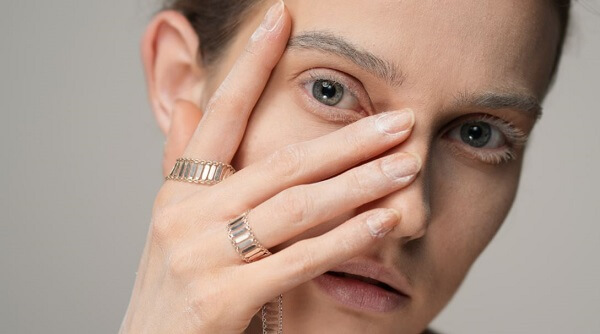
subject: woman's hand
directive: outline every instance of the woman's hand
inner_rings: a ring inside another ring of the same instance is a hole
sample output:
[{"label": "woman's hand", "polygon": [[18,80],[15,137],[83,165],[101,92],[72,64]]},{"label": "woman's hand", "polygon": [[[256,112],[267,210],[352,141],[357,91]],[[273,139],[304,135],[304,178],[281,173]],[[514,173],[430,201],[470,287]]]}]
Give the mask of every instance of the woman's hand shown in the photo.
[{"label": "woman's hand", "polygon": [[[249,209],[248,222],[264,247],[272,248],[319,224],[404,187],[413,180],[420,167],[420,159],[410,154],[402,153],[389,155],[352,168],[362,162],[386,151],[407,139],[414,121],[412,111],[386,113],[365,118],[328,135],[281,149],[262,161],[246,167],[220,183],[210,186],[166,181],[156,198],[151,225],[131,299],[120,333],[242,333],[261,306],[287,291],[364,252],[400,222],[398,212],[388,209],[376,209],[362,213],[320,236],[302,240],[270,256],[249,264],[244,263],[228,238],[226,225],[228,221]],[[244,133],[249,116],[284,49],[290,32],[290,17],[282,7],[282,12],[272,11],[251,39],[243,53],[208,105],[206,113],[186,149],[184,157],[229,163],[236,152]],[[192,103],[177,103],[177,108],[196,108]]]}]

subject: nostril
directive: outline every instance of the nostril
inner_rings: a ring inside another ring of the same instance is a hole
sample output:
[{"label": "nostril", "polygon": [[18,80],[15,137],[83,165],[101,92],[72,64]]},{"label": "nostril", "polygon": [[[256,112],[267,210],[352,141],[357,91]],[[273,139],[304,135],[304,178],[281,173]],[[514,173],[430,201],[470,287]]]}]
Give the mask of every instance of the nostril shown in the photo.
[{"label": "nostril", "polygon": [[420,224],[420,226],[419,227],[414,229],[414,233],[413,231],[408,237],[408,240],[406,241],[410,241],[421,238],[424,236],[425,236],[427,228],[426,229],[426,224]]},{"label": "nostril", "polygon": [[424,237],[426,235],[430,218],[429,211],[426,205],[422,205],[419,209],[417,206],[408,207],[403,210],[401,216],[402,218],[399,224],[388,234],[390,237],[402,239],[406,242]]}]

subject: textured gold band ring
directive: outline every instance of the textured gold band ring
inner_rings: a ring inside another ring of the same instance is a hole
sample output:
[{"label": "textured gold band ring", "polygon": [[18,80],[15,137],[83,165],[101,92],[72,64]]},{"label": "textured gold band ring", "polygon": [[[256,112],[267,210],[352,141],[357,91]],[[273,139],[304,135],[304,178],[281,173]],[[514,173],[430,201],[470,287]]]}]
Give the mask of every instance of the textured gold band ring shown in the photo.
[{"label": "textured gold band ring", "polygon": [[247,218],[249,210],[228,222],[227,226],[228,232],[228,236],[235,249],[245,262],[250,263],[272,254],[271,252],[262,246],[253,233],[248,223]]},{"label": "textured gold band ring", "polygon": [[170,180],[182,181],[186,182],[211,185],[218,183],[234,173],[235,173],[235,169],[231,165],[219,162],[182,158],[178,158],[173,168],[169,174],[165,179]]}]

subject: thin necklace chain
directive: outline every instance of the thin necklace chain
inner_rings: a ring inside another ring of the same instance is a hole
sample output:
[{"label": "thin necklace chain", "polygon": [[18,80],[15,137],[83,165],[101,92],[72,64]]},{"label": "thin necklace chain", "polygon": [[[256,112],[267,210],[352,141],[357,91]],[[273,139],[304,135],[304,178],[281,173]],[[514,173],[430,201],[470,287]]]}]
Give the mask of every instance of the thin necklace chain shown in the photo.
[{"label": "thin necklace chain", "polygon": [[[283,334],[283,308],[282,295],[280,294],[277,299],[266,304],[261,308],[261,313],[263,334],[275,333],[279,334]],[[272,308],[276,308],[278,315],[278,323],[275,325],[279,328],[276,329],[269,323],[270,318],[272,318],[274,312],[273,312]]]}]

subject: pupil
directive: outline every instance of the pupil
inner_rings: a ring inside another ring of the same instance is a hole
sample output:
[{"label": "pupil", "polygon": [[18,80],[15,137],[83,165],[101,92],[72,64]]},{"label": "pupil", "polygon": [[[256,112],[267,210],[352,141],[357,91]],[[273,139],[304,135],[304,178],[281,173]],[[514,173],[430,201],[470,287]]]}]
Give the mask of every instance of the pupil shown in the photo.
[{"label": "pupil", "polygon": [[323,104],[330,106],[334,106],[338,104],[342,99],[344,93],[344,89],[342,85],[336,82],[328,80],[316,80],[313,86],[313,97]]},{"label": "pupil", "polygon": [[484,122],[471,122],[473,123],[468,123],[462,126],[461,131],[461,139],[466,143],[474,147],[482,147],[488,144],[491,138],[491,129],[490,125]]},{"label": "pupil", "polygon": [[472,126],[471,126],[468,131],[469,137],[472,140],[478,139],[482,136],[483,132],[482,128],[476,125]]},{"label": "pupil", "polygon": [[336,94],[336,88],[328,82],[324,81],[322,84],[322,88],[321,91],[324,97],[329,98],[333,98]]}]

